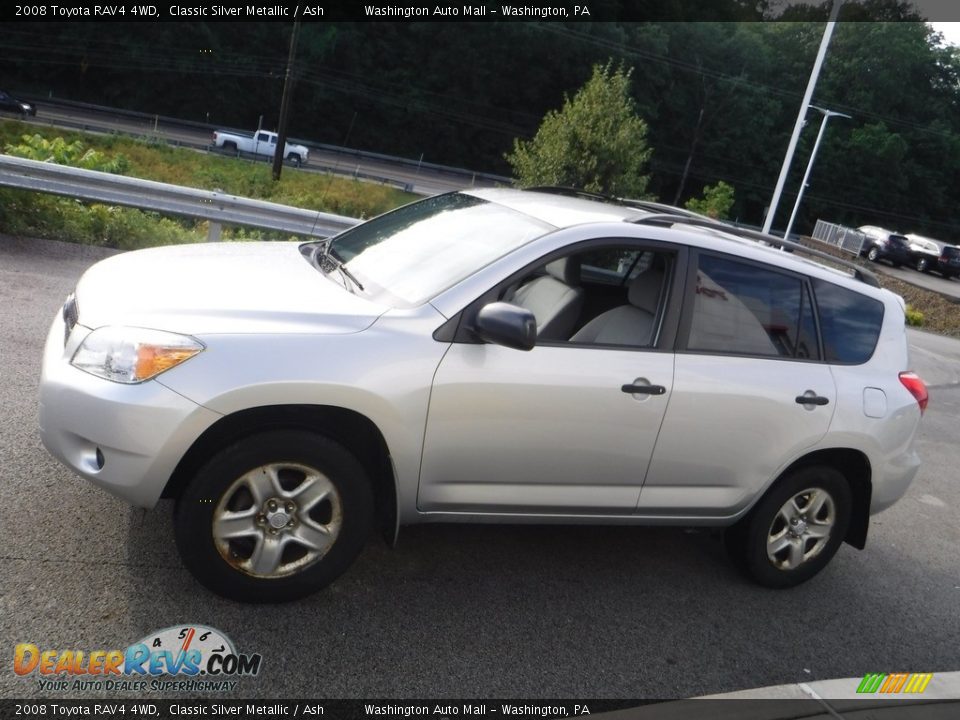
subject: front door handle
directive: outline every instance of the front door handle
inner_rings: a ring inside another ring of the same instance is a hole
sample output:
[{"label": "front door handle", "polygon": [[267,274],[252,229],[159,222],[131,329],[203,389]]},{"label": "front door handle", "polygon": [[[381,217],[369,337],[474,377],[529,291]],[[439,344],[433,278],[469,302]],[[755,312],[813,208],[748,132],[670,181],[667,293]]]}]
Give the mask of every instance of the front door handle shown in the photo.
[{"label": "front door handle", "polygon": [[662,395],[666,393],[666,388],[661,385],[639,384],[624,384],[621,388],[622,392],[632,394]]},{"label": "front door handle", "polygon": [[826,397],[816,395],[811,393],[795,397],[796,404],[807,405],[824,406],[829,403],[829,399]]}]

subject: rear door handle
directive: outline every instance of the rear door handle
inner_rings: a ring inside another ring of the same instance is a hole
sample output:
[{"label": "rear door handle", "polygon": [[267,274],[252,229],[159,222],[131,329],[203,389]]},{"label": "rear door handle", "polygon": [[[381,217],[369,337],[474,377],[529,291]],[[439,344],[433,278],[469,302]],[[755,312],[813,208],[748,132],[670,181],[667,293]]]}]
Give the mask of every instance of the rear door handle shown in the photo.
[{"label": "rear door handle", "polygon": [[666,393],[666,388],[661,385],[639,384],[624,384],[621,388],[622,392],[632,394],[662,395]]},{"label": "rear door handle", "polygon": [[795,397],[795,403],[803,405],[809,405],[824,406],[829,403],[829,399],[826,397],[814,395],[803,395]]}]

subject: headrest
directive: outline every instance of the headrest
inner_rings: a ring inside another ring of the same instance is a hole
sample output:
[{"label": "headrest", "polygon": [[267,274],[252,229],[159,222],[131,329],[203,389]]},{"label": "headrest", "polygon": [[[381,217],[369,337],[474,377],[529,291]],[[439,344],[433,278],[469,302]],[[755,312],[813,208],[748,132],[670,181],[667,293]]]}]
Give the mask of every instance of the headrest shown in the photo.
[{"label": "headrest", "polygon": [[581,264],[579,258],[575,257],[565,257],[546,264],[545,269],[548,274],[566,284],[572,286],[577,286],[580,284],[581,272]]},{"label": "headrest", "polygon": [[647,271],[643,272],[634,279],[628,289],[628,302],[633,306],[646,311],[652,314],[656,314],[664,281],[665,273],[662,267],[650,267]]}]

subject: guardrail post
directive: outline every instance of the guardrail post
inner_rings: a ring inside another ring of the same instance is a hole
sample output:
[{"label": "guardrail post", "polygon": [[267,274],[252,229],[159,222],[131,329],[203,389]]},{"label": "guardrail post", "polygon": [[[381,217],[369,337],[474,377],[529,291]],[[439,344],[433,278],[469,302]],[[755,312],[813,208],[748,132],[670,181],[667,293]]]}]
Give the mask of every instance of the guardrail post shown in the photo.
[{"label": "guardrail post", "polygon": [[222,238],[221,239],[222,223],[210,221],[208,224],[208,236],[207,238],[208,242],[220,242]]}]

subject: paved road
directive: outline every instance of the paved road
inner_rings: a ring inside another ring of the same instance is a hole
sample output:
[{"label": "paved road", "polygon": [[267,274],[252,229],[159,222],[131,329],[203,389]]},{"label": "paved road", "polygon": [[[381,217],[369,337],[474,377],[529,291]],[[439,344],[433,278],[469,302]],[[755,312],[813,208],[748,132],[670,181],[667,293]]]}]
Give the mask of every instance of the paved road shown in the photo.
[{"label": "paved road", "polygon": [[327,591],[301,602],[275,607],[244,606],[220,600],[199,587],[183,568],[173,548],[169,504],[149,513],[134,510],[67,472],[44,452],[37,434],[36,395],[41,346],[49,320],[97,251],[56,243],[0,241],[0,644],[8,658],[0,668],[0,698],[37,695],[36,682],[14,676],[9,658],[15,643],[33,642],[45,649],[108,649],[125,647],[153,630],[180,623],[206,623],[231,635],[241,651],[263,653],[264,669],[234,693],[246,697],[558,697],[671,698],[890,671],[945,671],[958,669],[960,589],[960,498],[957,420],[960,416],[960,353],[955,342],[912,332],[916,366],[932,378],[932,400],[919,440],[925,464],[905,500],[873,521],[870,543],[862,553],[845,546],[824,574],[794,591],[769,591],[746,583],[732,570],[714,536],[671,529],[431,526],[405,530],[395,551],[373,540],[351,571]]},{"label": "paved road", "polygon": [[[421,195],[432,195],[470,187],[491,187],[494,182],[469,171],[445,172],[429,166],[419,167],[413,162],[399,162],[319,148],[307,142],[311,148],[309,161],[303,169],[316,172],[329,172],[340,175],[357,177],[375,182],[388,181],[394,185],[407,188]],[[37,117],[26,121],[33,123],[88,130],[96,132],[115,133],[163,138],[169,143],[202,149],[210,145],[212,130],[200,127],[194,128],[144,118],[131,117],[100,111],[53,106],[40,103]]]}]

